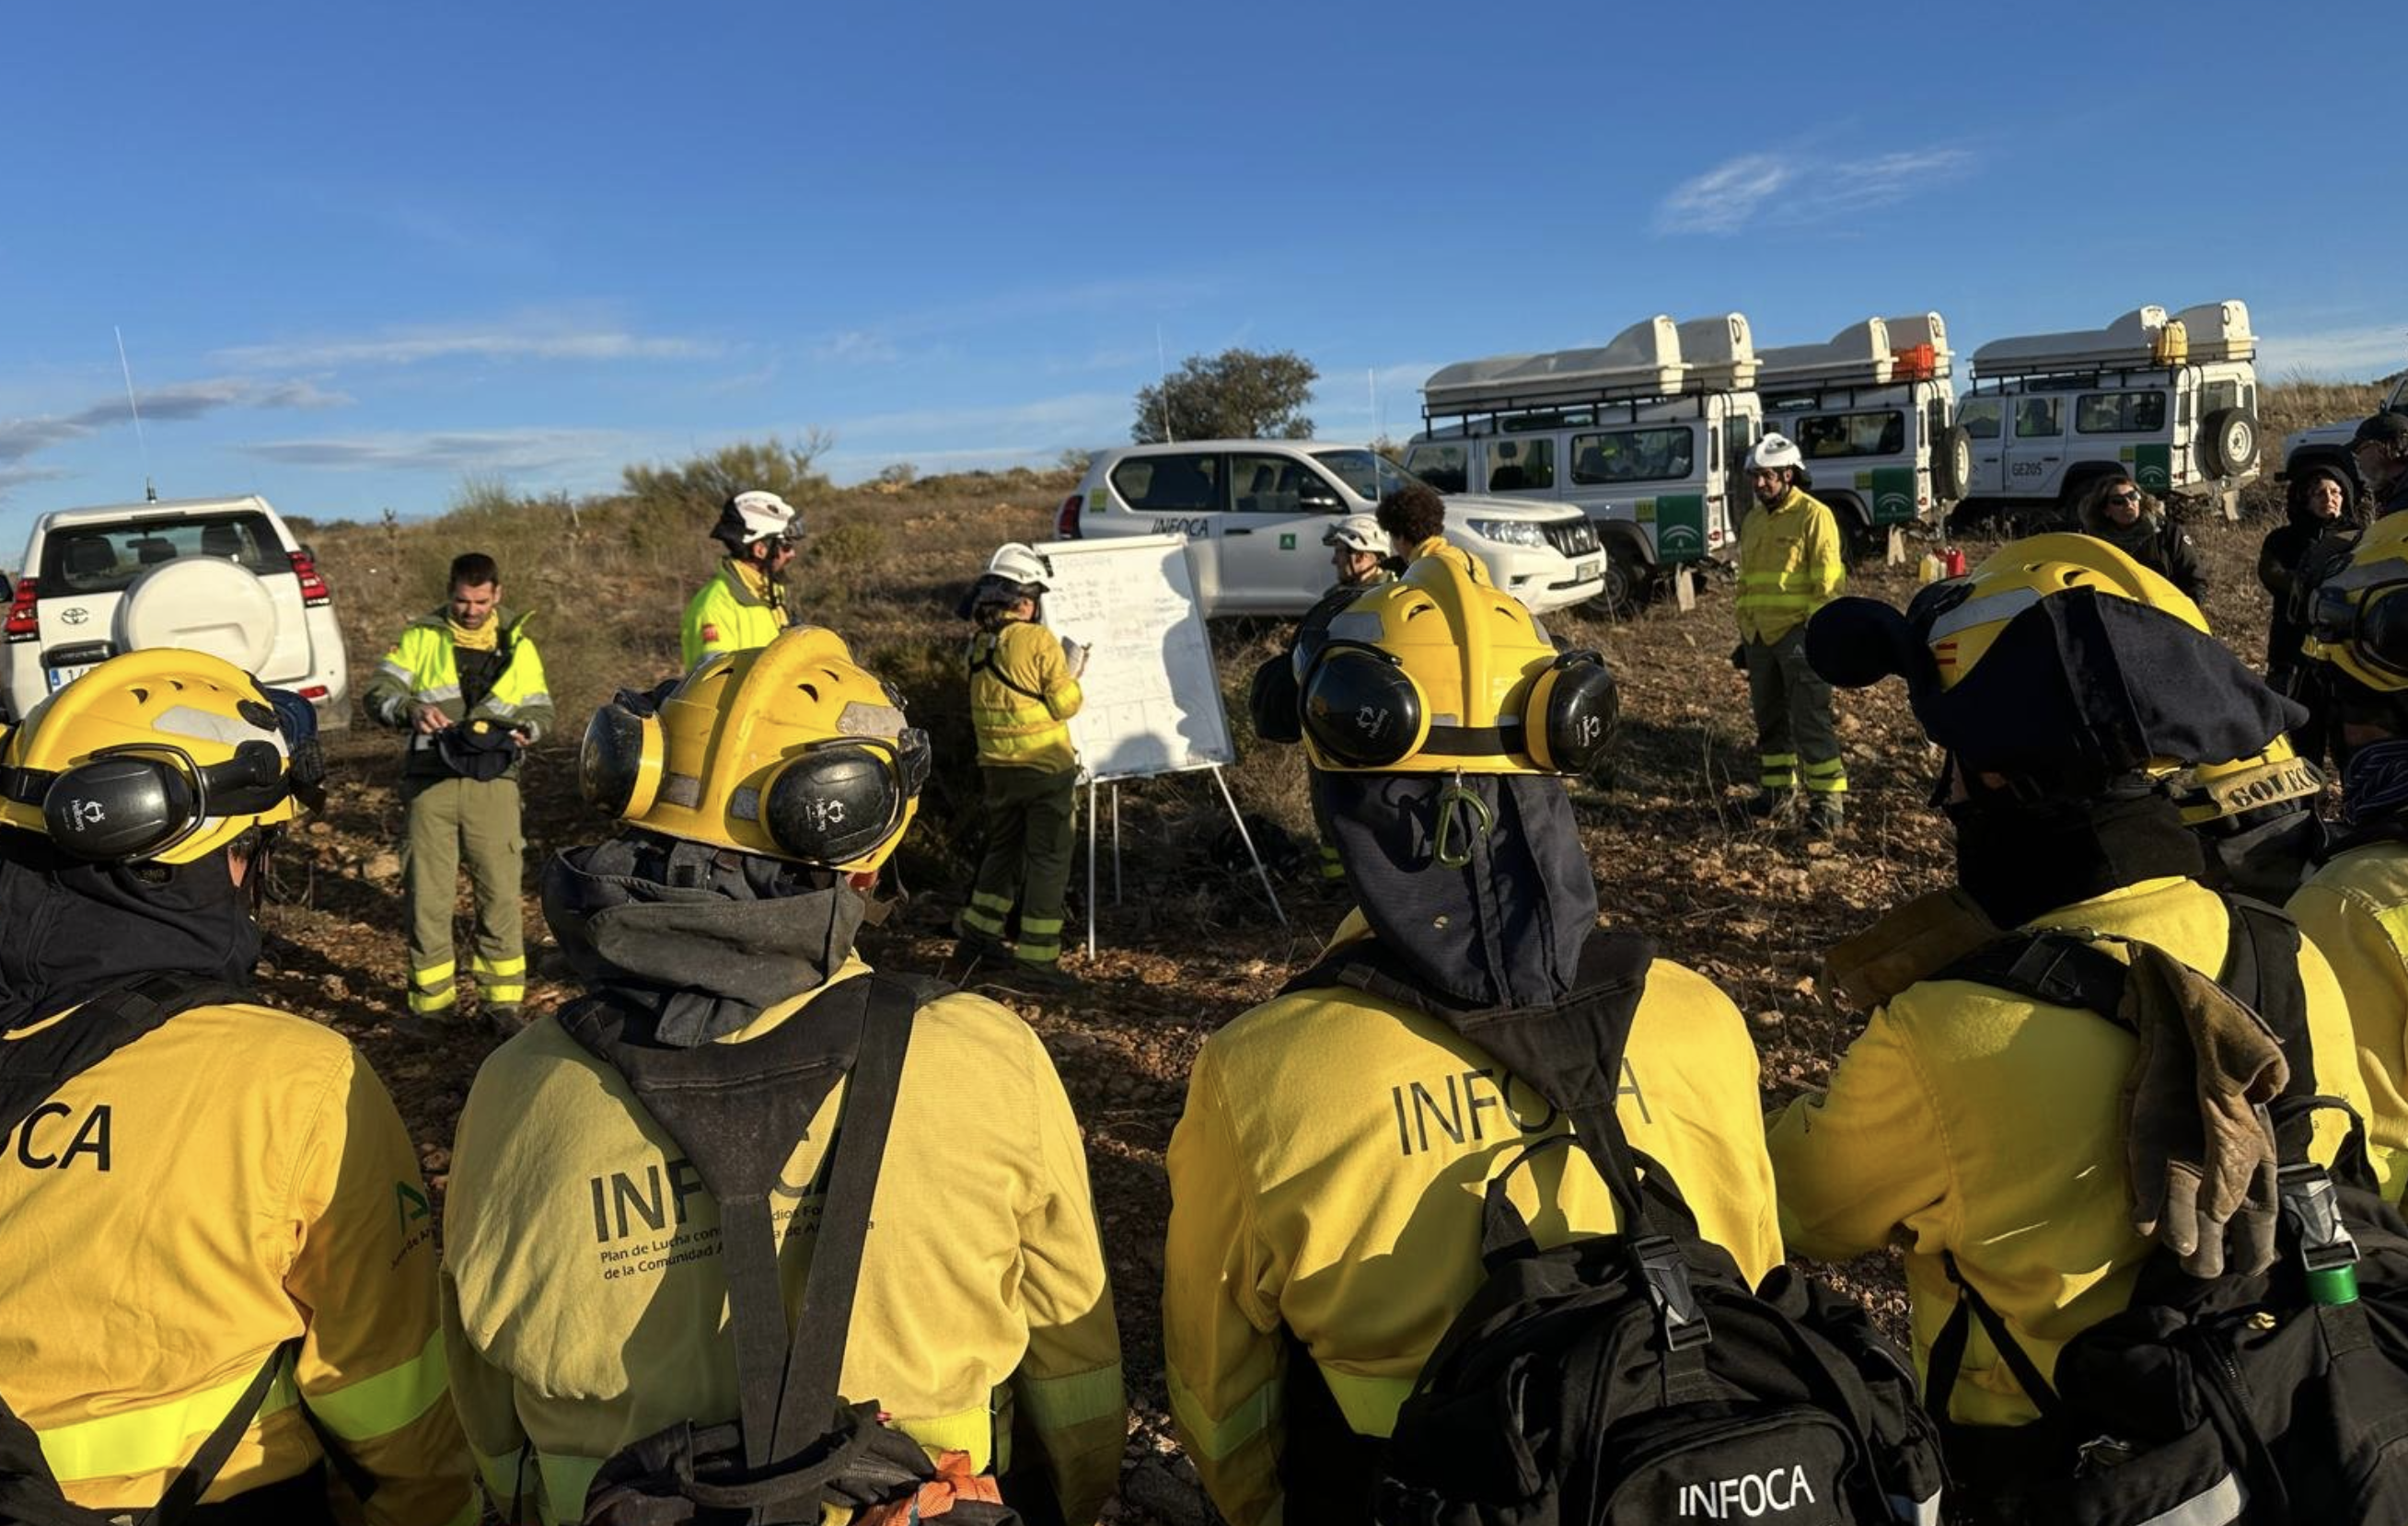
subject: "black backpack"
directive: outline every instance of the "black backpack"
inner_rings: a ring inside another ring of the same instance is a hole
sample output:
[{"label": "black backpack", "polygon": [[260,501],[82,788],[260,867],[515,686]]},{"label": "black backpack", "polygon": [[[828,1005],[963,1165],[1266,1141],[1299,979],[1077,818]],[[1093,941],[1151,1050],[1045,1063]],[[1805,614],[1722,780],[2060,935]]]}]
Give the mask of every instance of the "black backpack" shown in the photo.
[{"label": "black backpack", "polygon": [[[206,1005],[251,999],[232,986],[167,975],[154,975],[84,1003],[70,1019],[0,1045],[0,1141],[5,1141],[64,1083],[158,1028],[179,1012]],[[256,1415],[279,1370],[288,1365],[298,1350],[298,1339],[279,1346],[152,1508],[137,1517],[76,1505],[66,1499],[48,1464],[36,1433],[0,1399],[0,1521],[29,1526],[110,1526],[111,1522],[137,1519],[138,1526],[173,1526],[190,1517]],[[329,1458],[342,1455],[329,1443]]]},{"label": "black backpack", "polygon": [[[2263,1275],[2194,1278],[2160,1246],[2144,1262],[2128,1307],[2075,1336],[2061,1351],[2052,1386],[1993,1308],[1949,1263],[1961,1296],[1933,1347],[1928,1392],[1942,1418],[1975,1319],[2042,1416],[2034,1425],[1985,1434],[1942,1420],[1953,1459],[1997,1477],[2028,1519],[2084,1526],[2179,1521],[2186,1526],[2395,1526],[2408,1519],[2408,1223],[2380,1196],[2365,1153],[2363,1123],[2344,1102],[2315,1095],[2296,924],[2273,908],[2233,898],[2231,952],[2218,980],[2265,1018],[2289,1060],[2291,1081],[2272,1105],[2282,1208],[2277,1262]],[[2118,1021],[2128,965],[2071,933],[2019,934],[1942,972]],[[2326,1108],[2346,1112],[2354,1127],[2329,1172],[2309,1159],[2314,1114]],[[2309,1288],[2348,1267],[2357,1278],[2355,1302],[2318,1303]]]},{"label": "black backpack", "polygon": [[[592,996],[563,1010],[558,1020],[578,1042],[624,1076],[638,1100],[686,1154],[718,1204],[740,1401],[738,1420],[698,1427],[683,1421],[633,1443],[605,1462],[590,1485],[582,1519],[593,1526],[757,1526],[821,1521],[824,1504],[858,1509],[909,1497],[939,1474],[916,1441],[882,1422],[877,1402],[845,1404],[838,1391],[873,1197],[916,1007],[941,986],[867,974],[842,982],[814,999],[807,1015],[741,1045],[672,1048],[628,1032],[631,1014],[609,997]],[[824,1174],[825,1192],[796,1326],[788,1333],[770,1205],[790,1152],[838,1079],[852,1077]],[[963,1499],[948,1513],[963,1526],[1016,1526],[1017,1515],[1003,1506]]]},{"label": "black backpack", "polygon": [[[1630,1145],[1613,1107],[1623,1054],[1654,950],[1637,934],[1599,929],[1584,946],[1575,990],[1555,1007],[1465,1011],[1434,1005],[1401,962],[1373,940],[1350,946],[1289,988],[1346,984],[1435,1015],[1568,1114],[1574,1134],[1543,1138],[1518,1155],[1485,1191],[1482,1241],[1487,1276],[1429,1356],[1382,1456],[1372,1513],[1389,1526],[1544,1526],[1589,1522],[1628,1526],[1691,1519],[1808,1523],[1937,1522],[1943,1475],[1935,1434],[1916,1403],[1911,1367],[1856,1305],[1780,1267],[1752,1291],[1727,1252],[1704,1239],[1670,1173]],[[1584,1151],[1605,1181],[1621,1215],[1622,1232],[1541,1250],[1504,1191],[1509,1174],[1539,1152],[1569,1144]]]}]

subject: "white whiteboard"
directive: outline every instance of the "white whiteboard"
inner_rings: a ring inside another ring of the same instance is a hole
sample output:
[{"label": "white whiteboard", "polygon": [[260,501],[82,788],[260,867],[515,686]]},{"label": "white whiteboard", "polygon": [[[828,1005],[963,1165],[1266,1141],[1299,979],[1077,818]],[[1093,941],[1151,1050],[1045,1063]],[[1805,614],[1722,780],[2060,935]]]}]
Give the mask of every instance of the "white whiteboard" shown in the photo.
[{"label": "white whiteboard", "polygon": [[1230,763],[1235,758],[1209,636],[1196,596],[1184,536],[1152,535],[1036,544],[1051,573],[1040,618],[1058,635],[1091,649],[1081,681],[1084,703],[1068,725],[1085,774],[1095,781],[1131,778]]}]

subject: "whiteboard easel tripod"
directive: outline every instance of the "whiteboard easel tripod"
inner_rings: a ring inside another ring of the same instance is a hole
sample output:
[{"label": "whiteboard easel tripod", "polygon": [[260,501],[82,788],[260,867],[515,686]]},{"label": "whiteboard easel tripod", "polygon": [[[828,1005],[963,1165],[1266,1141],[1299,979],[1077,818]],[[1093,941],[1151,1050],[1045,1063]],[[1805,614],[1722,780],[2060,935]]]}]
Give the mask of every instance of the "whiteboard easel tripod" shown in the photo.
[{"label": "whiteboard easel tripod", "polygon": [[1196,595],[1184,538],[1173,535],[1035,544],[1049,574],[1039,619],[1056,635],[1089,649],[1081,684],[1085,700],[1068,723],[1086,785],[1088,953],[1095,953],[1102,789],[1110,785],[1115,904],[1119,900],[1122,873],[1119,825],[1120,783],[1174,773],[1210,771],[1247,851],[1255,876],[1282,928],[1288,925],[1268,874],[1223,773],[1235,755],[1208,633]]}]

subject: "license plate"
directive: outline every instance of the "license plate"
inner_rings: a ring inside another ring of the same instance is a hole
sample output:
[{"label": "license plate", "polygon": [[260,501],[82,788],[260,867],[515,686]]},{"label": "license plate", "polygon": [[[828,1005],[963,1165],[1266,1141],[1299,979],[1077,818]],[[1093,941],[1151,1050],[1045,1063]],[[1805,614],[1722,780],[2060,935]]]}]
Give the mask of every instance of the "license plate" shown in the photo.
[{"label": "license plate", "polygon": [[90,672],[99,664],[95,663],[86,663],[61,667],[54,666],[47,669],[50,691],[54,692],[67,684]]}]

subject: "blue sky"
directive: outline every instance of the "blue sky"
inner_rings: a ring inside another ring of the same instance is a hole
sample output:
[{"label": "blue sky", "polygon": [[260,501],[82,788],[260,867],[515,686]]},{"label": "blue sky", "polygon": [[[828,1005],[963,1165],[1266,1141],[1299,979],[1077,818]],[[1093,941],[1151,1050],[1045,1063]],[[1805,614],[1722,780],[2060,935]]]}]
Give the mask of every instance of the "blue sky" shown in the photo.
[{"label": "blue sky", "polygon": [[138,497],[143,475],[111,330],[123,330],[163,494],[261,491],[290,511],[327,517],[438,511],[470,476],[532,491],[607,489],[629,460],[670,460],[734,439],[826,431],[836,476],[1039,461],[1126,437],[1130,396],[1157,361],[1235,345],[1299,349],[1324,373],[1313,414],[1328,437],[1412,433],[1419,380],[1444,362],[1600,340],[1649,313],[1747,312],[1760,345],[1816,340],[1869,313],[1938,308],[1963,349],[2002,334],[2097,325],[2141,303],[2250,302],[2269,372],[2367,377],[2408,362],[2408,209],[2389,173],[2408,46],[2356,7],[1983,7],[963,6],[50,6],[11,10],[0,114],[0,564],[42,508]]}]

